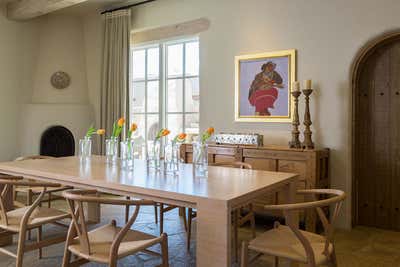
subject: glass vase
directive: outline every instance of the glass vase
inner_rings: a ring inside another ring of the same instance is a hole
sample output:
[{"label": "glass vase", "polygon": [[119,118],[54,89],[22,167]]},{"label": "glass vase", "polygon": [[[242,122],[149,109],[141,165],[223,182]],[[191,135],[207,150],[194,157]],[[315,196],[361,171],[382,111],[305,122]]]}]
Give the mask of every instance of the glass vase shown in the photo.
[{"label": "glass vase", "polygon": [[124,169],[129,170],[133,170],[134,166],[134,156],[135,158],[134,149],[134,143],[133,139],[127,139],[127,140],[120,143],[120,149],[121,163],[121,167]]},{"label": "glass vase", "polygon": [[147,142],[147,157],[148,167],[151,168],[158,170],[160,169],[161,148],[161,143],[159,138],[158,140],[150,141]]},{"label": "glass vase", "polygon": [[193,172],[195,177],[207,177],[208,173],[208,145],[204,143],[198,142],[194,142],[193,145]]},{"label": "glass vase", "polygon": [[116,137],[112,137],[110,138],[105,140],[106,147],[105,152],[106,150],[106,162],[112,164],[116,164],[118,156],[118,138]]},{"label": "glass vase", "polygon": [[164,153],[164,168],[166,172],[171,172],[175,174],[179,171],[179,152],[180,144],[171,141],[165,146]]},{"label": "glass vase", "polygon": [[85,138],[79,140],[79,154],[80,162],[85,162],[90,161],[91,156],[92,142],[91,137],[84,136],[86,137]]}]

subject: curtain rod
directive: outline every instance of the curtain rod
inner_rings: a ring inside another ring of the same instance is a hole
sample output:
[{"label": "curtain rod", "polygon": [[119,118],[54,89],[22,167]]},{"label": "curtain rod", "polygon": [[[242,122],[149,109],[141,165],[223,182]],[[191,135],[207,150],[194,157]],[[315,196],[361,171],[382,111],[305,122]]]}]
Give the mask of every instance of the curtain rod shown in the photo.
[{"label": "curtain rod", "polygon": [[137,3],[124,6],[108,10],[106,10],[100,13],[103,14],[111,12],[125,9],[129,9],[129,8],[145,4],[156,1],[157,0],[148,0],[144,1]]}]

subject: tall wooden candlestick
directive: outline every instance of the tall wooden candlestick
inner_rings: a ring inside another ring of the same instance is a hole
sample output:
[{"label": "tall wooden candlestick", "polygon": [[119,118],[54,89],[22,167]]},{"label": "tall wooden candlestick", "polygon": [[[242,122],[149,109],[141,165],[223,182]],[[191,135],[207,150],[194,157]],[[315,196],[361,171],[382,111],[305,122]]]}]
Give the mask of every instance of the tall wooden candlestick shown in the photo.
[{"label": "tall wooden candlestick", "polygon": [[313,149],[314,148],[314,144],[312,141],[312,132],[310,128],[310,127],[312,124],[310,112],[309,107],[309,96],[312,94],[313,90],[311,89],[304,89],[303,91],[302,89],[304,96],[305,94],[305,109],[304,120],[303,124],[305,125],[304,135],[303,148],[309,149]]},{"label": "tall wooden candlestick", "polygon": [[291,93],[294,98],[294,110],[293,119],[292,126],[293,124],[292,133],[292,139],[289,143],[289,147],[292,148],[301,148],[301,143],[299,139],[299,136],[300,132],[298,128],[298,127],[300,124],[298,110],[298,105],[299,99],[298,99],[301,94],[301,91],[297,90],[296,90],[292,92]]}]

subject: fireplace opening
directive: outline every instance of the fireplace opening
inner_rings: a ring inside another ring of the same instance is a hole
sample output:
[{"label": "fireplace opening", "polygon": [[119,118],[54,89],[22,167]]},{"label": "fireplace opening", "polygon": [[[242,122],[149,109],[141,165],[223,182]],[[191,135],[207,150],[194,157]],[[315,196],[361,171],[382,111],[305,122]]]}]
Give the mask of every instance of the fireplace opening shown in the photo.
[{"label": "fireplace opening", "polygon": [[73,156],[75,153],[75,143],[73,135],[70,130],[62,126],[53,126],[44,131],[41,137],[40,146],[40,155],[58,157]]}]

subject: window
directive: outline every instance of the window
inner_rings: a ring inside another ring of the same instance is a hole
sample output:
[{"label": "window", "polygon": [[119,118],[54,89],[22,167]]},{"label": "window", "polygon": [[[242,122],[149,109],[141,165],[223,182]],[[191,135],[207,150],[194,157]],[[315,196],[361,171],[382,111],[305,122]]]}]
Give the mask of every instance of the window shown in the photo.
[{"label": "window", "polygon": [[199,84],[199,44],[198,39],[190,39],[171,42],[158,43],[151,45],[132,48],[131,71],[131,120],[138,124],[138,131],[135,137],[136,141],[140,143],[154,139],[157,132],[161,127],[166,127],[171,130],[171,138],[180,132],[185,132],[191,134],[197,134],[199,130],[199,97],[200,93]]}]

